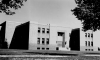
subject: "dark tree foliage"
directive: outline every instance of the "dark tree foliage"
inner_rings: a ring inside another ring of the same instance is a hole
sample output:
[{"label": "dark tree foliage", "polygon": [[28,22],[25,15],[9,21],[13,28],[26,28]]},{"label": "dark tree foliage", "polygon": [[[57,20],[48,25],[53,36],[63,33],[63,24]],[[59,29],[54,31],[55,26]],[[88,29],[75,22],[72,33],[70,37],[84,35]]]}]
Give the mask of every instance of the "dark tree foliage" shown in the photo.
[{"label": "dark tree foliage", "polygon": [[2,12],[7,14],[5,15],[12,15],[16,13],[12,11],[10,10],[12,9],[16,10],[22,7],[20,6],[23,6],[23,2],[25,1],[26,2],[28,0],[4,0],[0,0],[0,13],[2,13]]},{"label": "dark tree foliage", "polygon": [[75,1],[77,5],[77,7],[76,7],[72,10],[71,10],[76,17],[77,18],[79,18],[77,19],[81,21],[83,25],[83,29],[84,31],[91,30],[95,31],[100,29],[100,0],[75,0]]}]

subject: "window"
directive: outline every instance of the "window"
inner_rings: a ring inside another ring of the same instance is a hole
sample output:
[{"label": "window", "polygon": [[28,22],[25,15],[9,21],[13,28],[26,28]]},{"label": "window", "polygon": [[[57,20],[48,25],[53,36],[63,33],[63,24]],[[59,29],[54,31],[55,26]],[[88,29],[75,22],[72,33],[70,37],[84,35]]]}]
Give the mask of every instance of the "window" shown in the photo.
[{"label": "window", "polygon": [[88,41],[88,46],[90,46],[90,41]]},{"label": "window", "polygon": [[42,38],[42,44],[45,44],[45,38]]},{"label": "window", "polygon": [[100,51],[100,47],[98,47],[98,51]]},{"label": "window", "polygon": [[85,33],[85,37],[87,37],[87,33]]},{"label": "window", "polygon": [[42,33],[45,33],[45,28],[42,28]]},{"label": "window", "polygon": [[88,33],[88,37],[90,37],[90,33]]},{"label": "window", "polygon": [[90,50],[93,51],[93,49]]},{"label": "window", "polygon": [[47,28],[47,32],[48,34],[50,30]]},{"label": "window", "polygon": [[47,44],[49,44],[49,38],[47,38],[46,43]]},{"label": "window", "polygon": [[49,50],[49,48],[46,48],[46,50]]},{"label": "window", "polygon": [[37,50],[40,50],[40,47],[37,47]]},{"label": "window", "polygon": [[40,38],[37,38],[37,44],[40,44]]},{"label": "window", "polygon": [[67,42],[66,40],[65,44],[66,46]]},{"label": "window", "polygon": [[93,46],[93,41],[91,41],[91,46]]},{"label": "window", "polygon": [[56,50],[59,50],[58,46],[57,48],[56,46]]},{"label": "window", "polygon": [[42,28],[38,27],[38,33],[40,33],[41,29]]},{"label": "window", "polygon": [[93,38],[93,32],[91,35],[91,38]]},{"label": "window", "polygon": [[42,48],[42,50],[45,50],[45,48]]},{"label": "window", "polygon": [[62,32],[58,32],[58,36],[63,36],[64,33]]},{"label": "window", "polygon": [[86,47],[87,45],[87,41],[85,41]]}]

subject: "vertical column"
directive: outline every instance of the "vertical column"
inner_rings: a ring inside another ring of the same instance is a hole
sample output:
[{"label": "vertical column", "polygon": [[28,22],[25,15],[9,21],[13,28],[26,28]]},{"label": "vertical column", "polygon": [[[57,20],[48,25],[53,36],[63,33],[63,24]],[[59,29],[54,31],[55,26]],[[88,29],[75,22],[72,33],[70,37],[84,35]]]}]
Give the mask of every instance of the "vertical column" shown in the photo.
[{"label": "vertical column", "polygon": [[62,47],[65,47],[65,33],[63,33],[63,34],[62,37],[63,35]]}]

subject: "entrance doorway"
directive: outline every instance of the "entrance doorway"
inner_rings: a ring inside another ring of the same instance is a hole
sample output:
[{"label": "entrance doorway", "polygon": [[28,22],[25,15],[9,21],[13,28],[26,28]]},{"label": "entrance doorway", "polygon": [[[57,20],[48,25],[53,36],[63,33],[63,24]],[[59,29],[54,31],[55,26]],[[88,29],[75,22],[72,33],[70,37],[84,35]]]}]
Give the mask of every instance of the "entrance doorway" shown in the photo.
[{"label": "entrance doorway", "polygon": [[57,38],[58,36],[58,40],[57,43],[59,47],[65,47],[65,33],[63,32],[59,32],[56,34],[58,34]]}]

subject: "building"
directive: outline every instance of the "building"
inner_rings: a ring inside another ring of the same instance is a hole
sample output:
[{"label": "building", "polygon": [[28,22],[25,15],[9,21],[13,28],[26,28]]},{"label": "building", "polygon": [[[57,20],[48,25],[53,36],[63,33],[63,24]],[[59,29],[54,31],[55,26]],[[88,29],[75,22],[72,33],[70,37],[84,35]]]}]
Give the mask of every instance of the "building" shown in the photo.
[{"label": "building", "polygon": [[24,23],[20,22],[4,21],[6,22],[1,23],[0,26],[0,48],[3,49],[8,49],[6,48],[12,49],[16,49],[31,50],[54,50],[58,51],[56,50],[69,51],[100,51],[100,42],[99,44],[100,38],[100,32],[99,30],[94,32],[90,30],[86,31],[87,32],[81,31],[83,30],[79,28],[73,29],[66,27],[56,26],[48,24],[43,24],[37,23],[30,21]]},{"label": "building", "polygon": [[12,39],[10,44],[9,49],[23,49],[28,50],[29,42],[29,22],[25,22],[27,23],[23,23],[21,24],[16,26],[13,34]]},{"label": "building", "polygon": [[70,36],[70,40],[69,45],[71,49],[71,50],[76,51],[80,51],[80,29],[78,28],[74,29],[72,29]]},{"label": "building", "polygon": [[6,48],[12,49],[16,49],[31,50],[55,50],[70,51],[100,51],[100,36],[99,38],[100,34],[100,31],[98,30],[94,32],[91,30],[85,31],[87,32],[82,31],[82,29],[80,28],[73,29],[59,26],[56,26],[48,24],[44,24],[36,23],[29,21],[24,23],[20,22],[4,21],[6,22],[1,23],[0,26],[0,48],[3,49],[8,49]]},{"label": "building", "polygon": [[[13,38],[14,32],[15,31],[17,26],[23,23],[21,22],[17,22],[9,21],[5,21],[6,23],[5,36],[5,40],[6,38],[8,45],[8,49],[10,46],[11,42]],[[19,33],[20,33],[20,32],[19,31]],[[18,45],[18,44],[17,43],[17,45]]]},{"label": "building", "polygon": [[[98,51],[99,47],[99,45],[97,45],[97,42],[99,42],[99,40],[100,38],[97,39],[97,35],[98,36],[96,33],[100,34],[100,30],[99,32],[95,31],[97,32],[93,32],[92,30],[85,31],[87,32],[82,31],[82,29],[78,28],[74,29],[73,29],[71,33],[70,40],[70,46],[71,50],[82,51]],[[99,44],[100,43],[98,43],[98,44]]]},{"label": "building", "polygon": [[47,24],[48,25],[44,24],[34,23],[30,22],[30,26],[29,39],[29,50],[63,50],[70,51],[69,44],[69,37],[70,39],[69,35],[70,31],[71,33],[70,28],[61,27],[55,26],[51,26],[53,25]]},{"label": "building", "polygon": [[8,48],[7,41],[5,38],[6,28],[6,22],[4,22],[0,24],[0,49],[7,49]]},{"label": "building", "polygon": [[5,34],[5,38],[7,41],[9,50],[10,49],[17,49],[32,50],[61,50],[70,51],[69,42],[70,36],[69,36],[71,32],[71,29],[69,28],[57,26],[55,26],[48,24],[44,24],[36,23],[29,21],[24,23],[20,22],[18,22],[6,21],[6,26],[5,33],[2,34]]},{"label": "building", "polygon": [[56,50],[61,50],[70,51],[69,42],[71,30],[71,28],[62,27],[56,26],[52,26],[51,24],[50,29],[50,41],[52,42],[51,45],[54,45],[56,48]]}]

